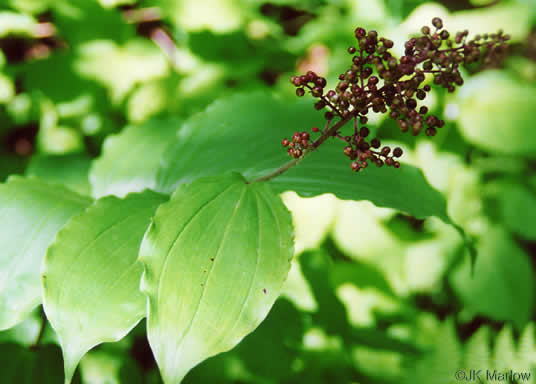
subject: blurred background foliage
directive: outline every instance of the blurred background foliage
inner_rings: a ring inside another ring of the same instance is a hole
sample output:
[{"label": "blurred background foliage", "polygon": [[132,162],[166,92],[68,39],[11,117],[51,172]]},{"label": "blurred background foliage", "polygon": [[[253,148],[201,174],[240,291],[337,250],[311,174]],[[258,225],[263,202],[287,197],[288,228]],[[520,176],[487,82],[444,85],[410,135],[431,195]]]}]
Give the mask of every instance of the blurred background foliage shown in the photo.
[{"label": "blurred background foliage", "polygon": [[[373,29],[395,41],[395,52],[401,53],[403,40],[438,15],[451,32],[468,28],[472,33],[493,32],[501,28],[512,36],[511,52],[501,68],[468,68],[465,85],[453,95],[436,90],[426,102],[448,122],[434,139],[401,136],[391,120],[375,117],[372,128],[384,141],[403,145],[406,161],[422,168],[430,183],[446,196],[450,216],[477,240],[478,257],[472,279],[459,234],[435,217],[421,220],[366,202],[340,201],[328,194],[307,200],[287,191],[283,196],[296,225],[296,257],[283,293],[264,323],[233,350],[202,363],[187,376],[185,383],[452,383],[457,369],[511,369],[536,374],[535,320],[536,212],[536,5],[533,0],[448,0],[433,2],[411,0],[0,0],[0,178],[19,173],[63,183],[80,193],[91,194],[88,175],[93,159],[99,158],[105,139],[131,125],[150,124],[157,132],[204,109],[212,101],[237,92],[256,90],[291,95],[295,90],[288,82],[289,75],[311,69],[334,81],[348,63],[346,47],[352,43],[355,26]],[[0,374],[0,383],[62,382],[61,354],[52,330],[46,327],[41,348],[30,348],[40,331],[41,310],[18,326],[0,333],[0,355],[7,364]],[[76,380],[82,383],[160,383],[160,378],[145,337],[144,323],[119,343],[101,345],[83,359]],[[151,157],[150,150],[138,155]]]}]

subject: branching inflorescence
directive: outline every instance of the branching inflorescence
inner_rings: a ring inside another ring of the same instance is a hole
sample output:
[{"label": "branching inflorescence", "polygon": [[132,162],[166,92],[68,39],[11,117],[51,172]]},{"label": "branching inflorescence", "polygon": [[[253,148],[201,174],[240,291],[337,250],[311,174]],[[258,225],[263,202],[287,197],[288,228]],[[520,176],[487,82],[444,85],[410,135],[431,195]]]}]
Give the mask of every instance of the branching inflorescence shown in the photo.
[{"label": "branching inflorescence", "polygon": [[[379,36],[376,31],[357,28],[355,34],[358,44],[347,49],[352,56],[352,65],[347,71],[339,76],[339,81],[335,89],[326,91],[327,80],[311,71],[303,75],[291,77],[291,83],[297,87],[296,94],[301,98],[307,91],[317,100],[313,107],[318,110],[325,110],[326,128],[313,127],[311,132],[296,132],[291,139],[283,139],[282,145],[288,148],[288,154],[298,160],[315,149],[329,137],[337,137],[346,143],[343,152],[351,161],[351,170],[358,172],[372,163],[379,167],[385,165],[399,168],[400,164],[397,160],[403,153],[401,148],[382,147],[379,138],[368,139],[370,132],[366,125],[368,121],[367,115],[371,110],[376,113],[388,113],[391,119],[395,119],[401,132],[408,132],[417,137],[423,130],[427,136],[434,136],[440,128],[444,126],[444,121],[429,112],[427,106],[419,106],[419,102],[425,99],[431,87],[426,78],[433,79],[432,83],[451,92],[464,83],[459,66],[480,62],[488,65],[500,62],[506,53],[509,36],[502,33],[479,35],[468,41],[468,30],[452,35],[444,29],[442,20],[435,17],[432,21],[433,27],[423,26],[420,35],[405,42],[405,55],[398,59],[390,53],[394,41]],[[353,130],[345,136],[339,131],[344,125],[353,120]],[[311,140],[314,134],[321,135],[315,140]]]}]

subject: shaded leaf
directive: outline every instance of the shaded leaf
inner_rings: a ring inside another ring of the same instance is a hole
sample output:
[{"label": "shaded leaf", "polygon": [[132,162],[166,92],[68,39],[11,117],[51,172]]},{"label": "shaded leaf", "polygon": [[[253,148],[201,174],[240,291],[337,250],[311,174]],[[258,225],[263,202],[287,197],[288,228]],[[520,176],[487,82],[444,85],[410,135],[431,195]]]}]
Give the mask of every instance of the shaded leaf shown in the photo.
[{"label": "shaded leaf", "polygon": [[520,329],[524,326],[529,319],[532,312],[534,297],[534,277],[528,256],[510,237],[503,229],[496,227],[485,232],[479,241],[478,248],[479,255],[474,268],[474,275],[471,276],[469,262],[465,263],[450,276],[454,289],[468,309],[475,313],[489,316],[496,320],[511,321]]},{"label": "shaded leaf", "polygon": [[[63,374],[60,348],[54,345],[42,346],[35,350],[31,350],[14,344],[0,344],[0,359],[6,363],[0,371],[0,382],[4,383],[29,384],[39,383],[46,384],[57,384],[63,382]],[[78,374],[75,378],[74,383],[81,383]]]},{"label": "shaded leaf", "polygon": [[0,330],[9,328],[21,321],[41,302],[41,285],[39,276],[41,264],[47,249],[57,233],[70,217],[82,211],[92,201],[59,185],[47,184],[37,179],[26,179],[19,177],[12,177],[4,184],[0,185],[0,214],[1,218],[0,245],[2,251],[0,255]]},{"label": "shaded leaf", "polygon": [[171,119],[167,120],[154,119],[140,125],[128,126],[119,134],[108,138],[104,143],[102,155],[92,165],[90,177],[94,195],[98,197],[111,194],[123,196],[129,192],[139,192],[146,188],[154,188],[156,172],[160,163],[160,157],[165,149],[175,138],[179,124],[178,120]]},{"label": "shaded leaf", "polygon": [[140,259],[145,267],[141,288],[149,296],[148,331],[149,341],[165,383],[178,383],[191,368],[208,357],[233,348],[244,336],[253,331],[266,316],[278,295],[290,267],[290,260],[293,254],[291,217],[279,198],[264,184],[246,184],[242,176],[236,175],[201,179],[178,188],[169,201],[158,209],[140,249]]},{"label": "shaded leaf", "polygon": [[46,156],[36,156],[32,157],[25,173],[28,176],[35,176],[46,182],[62,184],[74,191],[83,195],[90,195],[90,188],[88,178],[88,174],[91,161],[90,157],[84,154],[72,154],[63,156],[52,155]]},{"label": "shaded leaf", "polygon": [[80,215],[72,218],[58,234],[54,243],[50,246],[45,258],[42,272],[44,309],[50,322],[58,335],[63,352],[67,382],[71,378],[79,361],[86,352],[97,344],[108,341],[117,341],[123,337],[146,315],[146,301],[144,295],[138,290],[143,267],[137,261],[139,247],[144,234],[157,207],[167,199],[151,191],[139,194],[132,194],[121,200],[115,197],[106,197],[99,200]]},{"label": "shaded leaf", "polygon": [[498,204],[499,213],[505,226],[513,232],[527,239],[536,240],[536,225],[534,225],[536,218],[536,195],[531,191],[520,183],[513,180],[502,180],[487,185],[485,190],[489,193],[497,200]]},{"label": "shaded leaf", "polygon": [[419,360],[415,360],[406,377],[405,383],[418,384],[426,384],[430,383],[432,377],[434,382],[445,384],[454,384],[458,382],[454,374],[461,368],[462,350],[457,338],[456,332],[452,318],[443,323],[437,335],[437,340],[434,349],[425,354],[423,358]]}]

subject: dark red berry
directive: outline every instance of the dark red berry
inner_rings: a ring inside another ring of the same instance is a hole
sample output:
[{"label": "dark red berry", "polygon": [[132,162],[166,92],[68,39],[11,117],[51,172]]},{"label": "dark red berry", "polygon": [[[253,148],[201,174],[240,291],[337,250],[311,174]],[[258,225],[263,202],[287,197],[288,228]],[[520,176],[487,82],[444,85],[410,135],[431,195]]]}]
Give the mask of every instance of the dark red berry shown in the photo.
[{"label": "dark red berry", "polygon": [[395,147],[397,148],[394,148],[393,152],[393,156],[399,158],[397,157],[401,157],[403,153],[403,150],[399,147]]},{"label": "dark red berry", "polygon": [[441,19],[437,17],[436,17],[432,19],[432,24],[435,28],[440,29],[443,27],[443,24]]},{"label": "dark red berry", "polygon": [[297,88],[296,90],[296,94],[299,98],[300,97],[304,96],[305,92],[303,88]]},{"label": "dark red berry", "polygon": [[371,147],[375,148],[376,149],[380,147],[381,145],[380,140],[376,139],[378,138],[373,138],[375,139],[372,139],[370,143]]},{"label": "dark red berry", "polygon": [[283,147],[287,147],[290,143],[291,142],[287,139],[283,139],[282,141],[282,145]]}]

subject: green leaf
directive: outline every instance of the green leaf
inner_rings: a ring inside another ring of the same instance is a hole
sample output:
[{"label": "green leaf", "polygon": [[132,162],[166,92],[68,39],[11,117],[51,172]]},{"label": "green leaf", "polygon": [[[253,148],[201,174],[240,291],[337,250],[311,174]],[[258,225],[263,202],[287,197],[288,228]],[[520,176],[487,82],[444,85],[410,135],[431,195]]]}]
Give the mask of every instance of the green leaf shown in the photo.
[{"label": "green leaf", "polygon": [[465,352],[464,355],[464,368],[468,370],[472,369],[477,370],[481,369],[484,371],[492,367],[490,353],[490,343],[489,328],[486,326],[482,326],[475,332],[464,347]]},{"label": "green leaf", "polygon": [[98,350],[89,352],[80,362],[82,380],[84,384],[143,384],[143,377],[139,367],[130,356],[118,353],[114,354],[106,351]]},{"label": "green leaf", "polygon": [[[293,132],[305,130],[324,124],[321,114],[315,112],[310,102],[293,102],[261,93],[239,95],[215,102],[203,113],[196,115],[185,123],[178,136],[178,140],[164,154],[162,166],[157,176],[157,189],[169,193],[178,185],[201,176],[216,175],[226,171],[238,171],[251,180],[278,168],[290,160],[280,143],[282,138],[292,136]],[[352,173],[344,156],[340,143],[330,140],[296,166],[269,182],[277,192],[293,190],[304,196],[313,196],[325,193],[333,193],[341,199],[368,200],[379,206],[396,208],[417,217],[436,215],[449,223],[445,201],[441,194],[430,186],[420,170],[406,164],[399,169],[370,167],[358,174]]]},{"label": "green leaf", "polygon": [[484,233],[479,241],[478,248],[479,255],[474,268],[474,275],[471,276],[469,262],[465,263],[451,275],[451,280],[454,290],[458,294],[468,310],[474,313],[488,316],[501,321],[512,321],[517,328],[521,329],[529,319],[533,310],[534,294],[534,278],[530,261],[527,255],[511,238],[501,227],[494,227]]},{"label": "green leaf", "polygon": [[456,100],[460,110],[458,120],[462,135],[470,142],[488,151],[509,154],[529,156],[533,157],[536,152],[536,134],[532,123],[536,118],[536,111],[533,107],[536,103],[536,87],[529,82],[519,80],[506,73],[495,71],[487,71],[469,79],[466,85],[460,89],[459,96]]},{"label": "green leaf", "polygon": [[446,203],[443,196],[428,183],[421,170],[405,163],[398,169],[387,167],[370,167],[356,175],[349,171],[349,165],[341,155],[340,143],[329,142],[317,152],[308,156],[297,166],[270,181],[275,191],[293,190],[302,196],[314,196],[325,193],[334,193],[338,198],[346,200],[369,200],[377,206],[393,208],[407,213],[418,218],[423,218],[429,216],[437,216],[446,222],[450,223],[446,210]]},{"label": "green leaf", "polygon": [[160,163],[160,158],[165,149],[175,138],[179,126],[179,121],[174,119],[155,119],[140,125],[128,126],[119,134],[106,139],[101,157],[95,161],[91,169],[90,178],[93,189],[93,194],[98,197],[111,194],[122,196],[129,192],[137,192],[147,188],[155,188],[155,175]]},{"label": "green leaf", "polygon": [[502,180],[486,185],[486,191],[494,197],[498,202],[498,206],[502,221],[508,229],[524,238],[531,240],[536,240],[536,226],[533,224],[536,217],[536,195],[528,188],[519,183],[517,180]]},{"label": "green leaf", "polygon": [[363,289],[368,288],[374,288],[390,297],[397,297],[389,283],[379,269],[373,265],[358,261],[352,261],[351,263],[347,262],[337,262],[332,265],[330,271],[330,278],[331,284],[335,287],[348,283],[354,284],[355,286]]},{"label": "green leaf", "polygon": [[40,155],[32,157],[26,171],[26,176],[35,176],[46,182],[62,184],[74,191],[83,195],[90,195],[90,188],[88,178],[89,167],[91,162],[91,158],[84,154],[72,154],[63,156],[53,155],[46,156]]},{"label": "green leaf", "polygon": [[37,22],[30,16],[26,15],[8,11],[2,11],[0,14],[0,37],[5,37],[10,35],[31,36],[35,29]]},{"label": "green leaf", "polygon": [[506,324],[496,337],[494,348],[493,359],[494,366],[492,367],[499,371],[504,372],[510,369],[519,372],[519,368],[518,364],[519,360],[517,356],[516,346],[514,344],[512,328],[510,324]]},{"label": "green leaf", "polygon": [[80,360],[85,353],[96,345],[108,341],[117,341],[123,337],[146,315],[146,301],[144,296],[139,290],[139,283],[143,269],[141,264],[137,262],[138,250],[145,231],[149,225],[151,217],[158,206],[165,201],[164,197],[151,191],[147,191],[141,194],[128,195],[124,200],[111,196],[100,199],[82,214],[72,218],[61,230],[46,254],[42,272],[44,309],[51,324],[57,333],[64,354],[66,381],[70,380]]},{"label": "green leaf", "polygon": [[70,217],[82,211],[92,201],[58,185],[47,184],[37,179],[26,179],[19,177],[12,177],[4,184],[0,185],[0,212],[1,217],[0,246],[2,250],[0,254],[0,330],[9,328],[21,321],[41,302],[41,285],[39,276],[41,264],[47,249],[57,233]]},{"label": "green leaf", "polygon": [[423,359],[416,361],[414,367],[408,373],[404,382],[414,384],[427,384],[431,382],[431,378],[433,378],[433,382],[445,384],[453,384],[458,383],[454,375],[461,366],[462,350],[457,338],[456,332],[452,318],[443,323],[437,335],[437,340],[434,345],[434,349],[425,355]]},{"label": "green leaf", "polygon": [[198,179],[190,184],[180,186],[168,202],[159,207],[140,248],[140,259],[145,267],[140,288],[149,296],[148,315],[148,338],[165,383],[179,383],[187,372],[204,359],[232,348],[257,327],[266,316],[279,294],[288,273],[293,252],[291,216],[279,198],[271,192],[268,186],[261,184],[247,184],[239,174],[228,176]]}]

